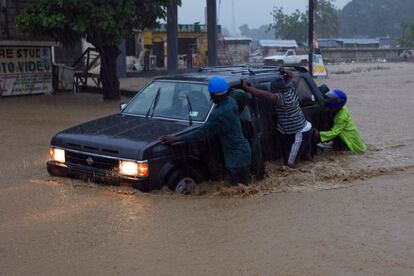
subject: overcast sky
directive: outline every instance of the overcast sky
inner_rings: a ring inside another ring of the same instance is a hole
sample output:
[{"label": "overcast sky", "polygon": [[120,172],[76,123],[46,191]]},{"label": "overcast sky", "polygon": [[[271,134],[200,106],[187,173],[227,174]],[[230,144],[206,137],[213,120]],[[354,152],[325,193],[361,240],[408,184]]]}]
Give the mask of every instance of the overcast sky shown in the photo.
[{"label": "overcast sky", "polygon": [[[272,22],[272,17],[270,14],[274,6],[279,6],[283,7],[285,11],[289,13],[293,12],[297,9],[305,11],[307,6],[308,0],[221,0],[221,5],[219,13],[219,23],[231,31],[232,31],[234,24],[236,31],[238,31],[238,27],[244,24],[247,24],[251,27],[257,27],[263,24],[268,24]],[[205,6],[206,0],[182,0],[182,5],[179,9],[179,24],[192,24],[195,22],[205,23]],[[351,0],[336,0],[335,5],[340,8],[341,8]],[[235,24],[232,23],[232,2],[234,2],[235,18]],[[219,5],[220,0],[217,0],[217,5]]]}]

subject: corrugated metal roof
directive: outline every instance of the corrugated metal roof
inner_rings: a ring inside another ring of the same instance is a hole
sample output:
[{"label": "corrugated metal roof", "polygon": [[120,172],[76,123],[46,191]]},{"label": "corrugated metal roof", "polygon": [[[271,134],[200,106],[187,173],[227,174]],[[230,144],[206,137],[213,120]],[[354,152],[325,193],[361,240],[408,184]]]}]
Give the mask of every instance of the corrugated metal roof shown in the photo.
[{"label": "corrugated metal roof", "polygon": [[324,40],[318,39],[319,45],[320,47],[325,48],[336,48],[338,45],[338,41],[334,40],[327,40],[329,39]]},{"label": "corrugated metal roof", "polygon": [[321,43],[321,42],[330,43],[328,42],[334,41],[346,44],[356,44],[361,45],[374,44],[378,44],[380,43],[380,39],[376,38],[332,38],[330,39],[322,38],[317,40]]},{"label": "corrugated metal roof", "polygon": [[261,47],[275,47],[292,48],[297,48],[298,46],[297,42],[294,40],[260,40],[259,43]]},{"label": "corrugated metal roof", "polygon": [[369,38],[365,39],[353,38],[338,38],[340,39],[335,39],[342,42],[345,44],[357,44],[361,45],[368,44],[379,44],[380,42],[380,40],[378,39],[373,39]]},{"label": "corrugated metal roof", "polygon": [[251,41],[249,42],[254,41],[250,38],[241,36],[235,37],[226,36],[222,38],[224,38],[224,40],[229,41]]}]

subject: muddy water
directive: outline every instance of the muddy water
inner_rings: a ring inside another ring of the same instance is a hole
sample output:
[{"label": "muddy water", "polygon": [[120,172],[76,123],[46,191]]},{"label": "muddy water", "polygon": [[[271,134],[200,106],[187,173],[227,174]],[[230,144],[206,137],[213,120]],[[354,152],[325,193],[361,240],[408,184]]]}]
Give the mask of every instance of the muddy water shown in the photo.
[{"label": "muddy water", "polygon": [[238,275],[336,275],[412,275],[414,255],[414,196],[414,122],[413,118],[414,90],[412,75],[414,64],[396,64],[359,64],[330,66],[330,78],[324,81],[330,86],[345,89],[350,97],[348,106],[370,150],[364,155],[354,155],[347,153],[324,152],[312,163],[303,163],[298,169],[292,170],[275,163],[266,165],[269,178],[250,187],[224,188],[222,183],[208,183],[193,193],[198,197],[176,196],[164,191],[144,195],[127,188],[107,187],[68,179],[52,178],[47,175],[44,164],[48,157],[47,147],[52,135],[62,129],[118,110],[118,103],[103,103],[97,95],[63,95],[0,99],[0,157],[0,274],[9,275],[35,274],[50,275],[96,274],[185,275],[203,274]]}]

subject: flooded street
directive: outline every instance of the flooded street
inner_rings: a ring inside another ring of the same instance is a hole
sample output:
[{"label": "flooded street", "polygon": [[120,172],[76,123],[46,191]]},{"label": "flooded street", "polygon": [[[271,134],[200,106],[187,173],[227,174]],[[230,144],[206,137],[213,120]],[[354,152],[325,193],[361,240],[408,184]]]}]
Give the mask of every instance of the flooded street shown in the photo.
[{"label": "flooded street", "polygon": [[75,94],[6,98],[0,98],[1,133],[0,140],[0,275],[349,275],[414,275],[414,96],[413,63],[383,63],[375,64],[329,65],[329,79],[317,81],[326,83],[332,88],[341,88],[349,94],[348,107],[369,149],[367,153],[360,155],[345,153],[324,152],[317,156],[314,163],[304,163],[294,170],[284,168],[278,163],[267,165],[268,178],[248,188],[224,188],[218,183],[206,183],[192,196],[177,196],[165,191],[143,194],[124,187],[107,187],[72,179],[53,178],[47,175],[45,163],[48,159],[48,148],[51,136],[67,127],[118,111],[118,103],[104,103],[99,95]]}]

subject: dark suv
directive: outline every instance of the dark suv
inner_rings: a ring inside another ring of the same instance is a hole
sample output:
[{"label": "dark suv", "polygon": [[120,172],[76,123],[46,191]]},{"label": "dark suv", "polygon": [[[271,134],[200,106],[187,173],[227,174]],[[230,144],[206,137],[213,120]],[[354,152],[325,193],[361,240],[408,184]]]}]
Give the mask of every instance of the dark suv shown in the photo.
[{"label": "dark suv", "polygon": [[[177,192],[181,192],[189,185],[193,185],[205,180],[221,180],[225,175],[223,156],[218,137],[209,137],[201,142],[187,143],[183,142],[171,146],[160,143],[159,137],[169,134],[180,134],[190,132],[205,123],[214,107],[210,99],[208,89],[208,81],[214,76],[223,76],[232,88],[238,88],[241,78],[245,79],[254,86],[264,89],[269,89],[271,81],[281,76],[277,67],[237,67],[203,68],[196,73],[192,73],[156,78],[140,91],[122,109],[120,113],[85,123],[60,132],[52,138],[50,151],[51,159],[47,164],[48,173],[55,176],[79,177],[107,183],[128,183],[139,190],[146,191],[160,188],[164,185]],[[248,101],[241,117],[243,130],[251,145],[253,153],[251,171],[256,174],[263,174],[263,163],[280,158],[275,129],[277,119],[271,105],[263,100],[251,97]],[[295,67],[290,69],[302,78],[297,90],[305,117],[316,127],[322,126],[324,98],[315,83],[304,68]]]}]

